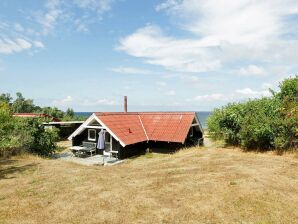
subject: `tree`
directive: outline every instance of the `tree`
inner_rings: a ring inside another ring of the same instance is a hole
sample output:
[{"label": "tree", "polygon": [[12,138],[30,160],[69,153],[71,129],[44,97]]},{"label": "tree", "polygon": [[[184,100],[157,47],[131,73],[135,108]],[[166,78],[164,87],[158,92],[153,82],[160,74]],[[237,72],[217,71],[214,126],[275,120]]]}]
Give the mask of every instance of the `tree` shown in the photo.
[{"label": "tree", "polygon": [[15,100],[12,104],[12,108],[14,113],[31,113],[35,111],[36,107],[33,103],[33,100],[31,99],[25,99],[22,94],[23,93],[17,92],[16,94],[17,98]]},{"label": "tree", "polygon": [[44,113],[51,116],[56,118],[60,118],[60,119],[64,117],[64,112],[60,110],[56,107],[46,107],[42,108],[42,113]]},{"label": "tree", "polygon": [[0,95],[0,103],[2,102],[6,102],[4,103],[10,104],[12,99],[12,98],[9,93],[4,93]]},{"label": "tree", "polygon": [[74,117],[74,110],[72,108],[68,108],[66,111],[66,116],[73,117]]}]

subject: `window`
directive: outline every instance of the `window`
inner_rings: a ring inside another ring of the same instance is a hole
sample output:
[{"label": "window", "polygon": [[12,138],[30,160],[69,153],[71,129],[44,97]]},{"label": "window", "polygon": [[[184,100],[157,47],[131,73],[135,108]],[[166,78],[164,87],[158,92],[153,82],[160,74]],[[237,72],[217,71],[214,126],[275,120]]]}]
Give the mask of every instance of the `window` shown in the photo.
[{"label": "window", "polygon": [[189,135],[191,138],[192,136],[193,138],[194,132],[193,128],[195,127],[191,127],[190,129],[190,133]]},{"label": "window", "polygon": [[88,140],[92,141],[96,141],[96,130],[93,129],[89,129],[88,132]]}]

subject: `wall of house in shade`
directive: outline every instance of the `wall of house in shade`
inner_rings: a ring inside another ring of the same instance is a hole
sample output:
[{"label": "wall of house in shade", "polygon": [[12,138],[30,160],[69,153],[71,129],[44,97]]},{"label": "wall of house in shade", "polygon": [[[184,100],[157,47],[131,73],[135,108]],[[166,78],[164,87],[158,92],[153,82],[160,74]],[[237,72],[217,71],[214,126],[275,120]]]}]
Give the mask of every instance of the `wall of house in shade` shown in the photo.
[{"label": "wall of house in shade", "polygon": [[85,129],[84,131],[72,138],[72,146],[78,146],[82,145],[82,144],[84,141],[87,142],[97,143],[98,141],[98,133],[101,131],[97,129],[91,129],[96,131],[96,139],[93,141],[88,140],[88,130],[90,129]]},{"label": "wall of house in shade", "polygon": [[[170,153],[175,151],[182,147],[194,145],[199,143],[198,140],[202,138],[203,135],[200,130],[192,127],[189,132],[186,140],[184,144],[179,143],[167,142],[156,141],[142,142],[130,145],[123,147],[117,140],[112,137],[112,151],[118,151],[118,159],[122,159],[145,153],[146,149],[150,149],[156,152],[165,153]],[[101,130],[96,129],[96,139],[93,141],[88,140],[88,130],[90,129],[85,129],[82,133],[76,136],[72,140],[72,144],[77,146],[82,145],[83,140],[84,141],[96,143],[98,142],[98,134]],[[96,153],[103,154],[103,150],[98,150],[98,148]],[[109,147],[104,151],[109,151],[110,149]]]},{"label": "wall of house in shade", "polygon": [[118,151],[118,157],[119,159],[123,159],[138,155],[143,154],[145,153],[147,146],[148,148],[147,142],[142,142],[126,146],[125,147],[121,146],[121,144],[113,138],[113,150]]},{"label": "wall of house in shade", "polygon": [[199,129],[195,127],[191,127],[189,131],[186,139],[184,144],[187,146],[200,145],[204,144],[203,143],[203,134]]},{"label": "wall of house in shade", "polygon": [[[125,147],[121,146],[121,145],[117,140],[112,137],[112,150],[114,151],[118,151],[118,155],[119,159],[122,159],[137,155],[145,152],[146,148],[146,142],[137,143],[132,145],[129,145]],[[98,141],[98,134],[101,130],[96,129],[96,139],[97,140],[93,141],[88,140],[88,130],[90,129],[85,129],[83,132],[76,136],[72,138],[72,145],[74,146],[78,146],[82,145],[83,142],[88,142],[97,143]],[[103,154],[103,150],[96,149],[98,154]],[[104,150],[106,151],[110,151],[110,147]]]}]

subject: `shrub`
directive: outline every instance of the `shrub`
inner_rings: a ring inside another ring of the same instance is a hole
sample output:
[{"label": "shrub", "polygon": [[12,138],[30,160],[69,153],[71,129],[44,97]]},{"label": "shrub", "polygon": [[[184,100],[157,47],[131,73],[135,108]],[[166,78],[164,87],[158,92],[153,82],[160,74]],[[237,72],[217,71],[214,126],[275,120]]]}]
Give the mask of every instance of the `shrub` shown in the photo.
[{"label": "shrub", "polygon": [[216,109],[208,119],[207,121],[208,129],[212,138],[217,140],[220,139],[224,139],[227,143],[232,145],[236,145],[240,144],[240,138],[239,134],[241,127],[241,123],[243,116],[244,111],[242,110],[244,109],[242,104],[234,103],[232,103],[220,109]]},{"label": "shrub", "polygon": [[212,112],[212,116],[209,116],[207,119],[208,133],[211,138],[215,140],[218,140],[223,139],[223,130],[222,132],[221,128],[219,124],[219,121],[222,117],[222,109],[216,109]]},{"label": "shrub", "polygon": [[58,129],[55,128],[51,129],[47,129],[42,125],[42,121],[40,119],[32,118],[30,119],[25,119],[19,120],[18,126],[17,126],[19,131],[20,141],[22,141],[22,145],[29,151],[36,154],[44,156],[48,156],[54,153],[57,146],[55,142],[59,140]]},{"label": "shrub", "polygon": [[273,93],[273,97],[252,100],[242,103],[232,103],[219,109],[215,109],[212,115],[208,118],[207,123],[210,136],[214,139],[221,139],[230,145],[239,145],[247,149],[251,149],[266,150],[270,149],[285,150],[297,146],[298,126],[298,75],[293,78],[287,79],[280,84],[280,91],[277,93]]},{"label": "shrub", "polygon": [[9,103],[3,102],[1,103],[0,104],[0,151],[3,152],[4,150],[16,148],[20,146],[18,140],[15,136],[11,134],[14,130],[15,126],[14,120],[12,116],[12,112],[8,104]]},{"label": "shrub", "polygon": [[266,150],[275,147],[274,141],[277,135],[279,127],[278,121],[281,119],[278,110],[279,104],[278,102],[268,98],[263,98],[261,99],[248,101],[247,103],[243,104],[245,108],[245,114],[242,119],[240,133],[239,132],[241,146],[247,149],[251,149]]},{"label": "shrub", "polygon": [[55,143],[58,139],[58,133],[57,129],[45,129],[42,124],[42,120],[34,118],[30,118],[26,119],[22,118],[14,117],[13,118],[11,109],[7,103],[2,102],[0,105],[0,155],[6,154],[7,155],[13,154],[15,150],[24,149],[30,152],[36,153],[40,155],[47,156],[51,155],[55,151],[56,147],[56,143]]}]

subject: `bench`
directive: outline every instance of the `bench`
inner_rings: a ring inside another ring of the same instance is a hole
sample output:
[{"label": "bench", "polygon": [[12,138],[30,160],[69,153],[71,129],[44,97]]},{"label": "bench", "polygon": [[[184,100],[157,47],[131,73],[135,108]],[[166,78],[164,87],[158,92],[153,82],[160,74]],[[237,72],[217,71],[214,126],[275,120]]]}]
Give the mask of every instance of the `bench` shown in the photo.
[{"label": "bench", "polygon": [[[110,150],[109,152],[110,154],[110,158],[111,156],[117,158],[118,158],[118,151]],[[113,156],[114,155],[116,156]]]},{"label": "bench", "polygon": [[95,154],[96,150],[96,143],[88,142],[82,142],[83,149],[80,150],[80,151],[88,153],[92,154],[90,155],[92,156],[93,151]]},{"label": "bench", "polygon": [[82,142],[82,145],[80,146],[75,146],[71,147],[71,149],[74,155],[76,156],[80,156],[85,154],[90,153],[92,157],[92,154],[96,152],[96,143],[88,142]]}]

